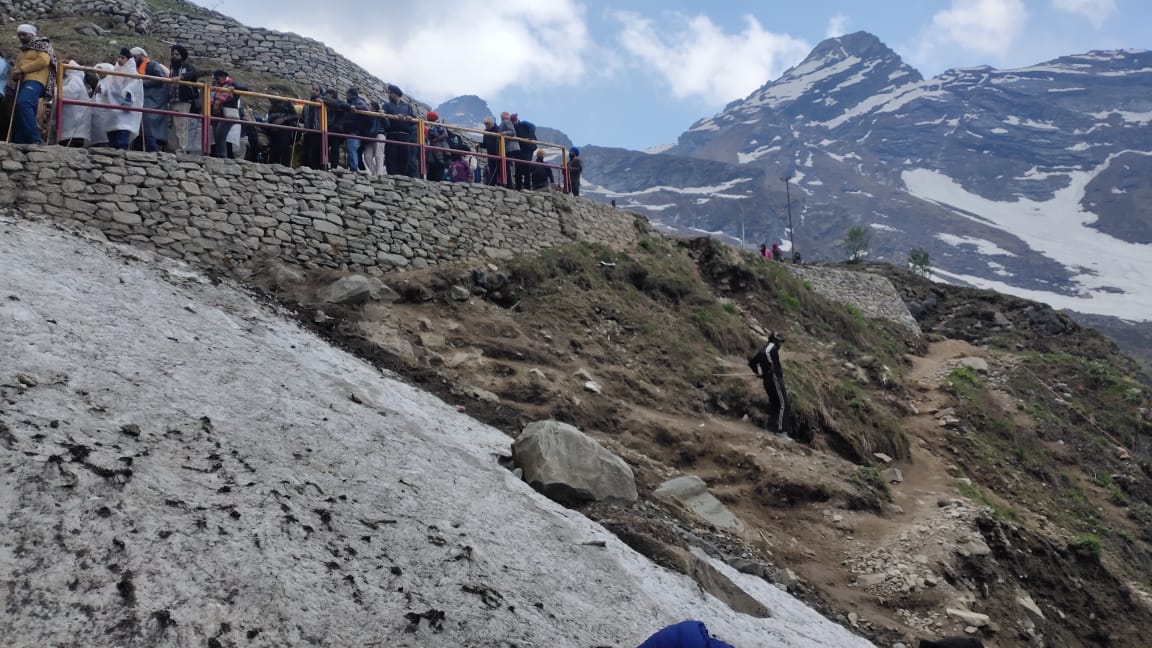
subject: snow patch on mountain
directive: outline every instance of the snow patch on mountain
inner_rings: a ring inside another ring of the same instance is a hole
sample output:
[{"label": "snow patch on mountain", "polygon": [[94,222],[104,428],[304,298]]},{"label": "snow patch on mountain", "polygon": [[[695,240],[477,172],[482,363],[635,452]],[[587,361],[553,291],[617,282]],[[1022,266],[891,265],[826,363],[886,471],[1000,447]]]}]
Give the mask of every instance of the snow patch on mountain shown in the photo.
[{"label": "snow patch on mountain", "polygon": [[[1023,198],[1010,202],[995,201],[969,192],[948,176],[933,170],[919,169],[904,171],[901,176],[909,193],[985,225],[990,223],[1021,240],[1033,250],[1065,266],[1073,275],[1070,279],[1074,295],[1029,290],[967,276],[951,275],[964,282],[1082,312],[1111,315],[1133,320],[1152,321],[1152,291],[1148,291],[1148,277],[1152,270],[1152,245],[1124,242],[1090,227],[1097,217],[1081,208],[1086,186],[1110,165],[1115,154],[1098,167],[1087,171],[1068,171],[1069,184],[1055,192],[1051,200],[1039,201]],[[1146,152],[1129,151],[1141,155],[1152,155]]]}]

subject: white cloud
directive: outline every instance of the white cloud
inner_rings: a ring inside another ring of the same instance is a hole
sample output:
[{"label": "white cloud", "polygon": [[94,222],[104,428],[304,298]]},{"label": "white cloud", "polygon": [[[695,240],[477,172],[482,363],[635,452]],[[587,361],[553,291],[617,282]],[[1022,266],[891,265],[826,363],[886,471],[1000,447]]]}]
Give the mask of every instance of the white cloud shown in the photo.
[{"label": "white cloud", "polygon": [[756,18],[749,15],[743,17],[744,29],[738,33],[729,34],[724,32],[705,15],[687,16],[675,13],[666,14],[673,26],[662,31],[652,20],[633,12],[618,12],[613,15],[623,26],[618,38],[621,45],[629,54],[649,70],[665,79],[674,97],[681,99],[696,96],[724,102],[747,95],[807,55],[811,47],[806,41],[784,34],[777,34],[765,30]]},{"label": "white cloud", "polygon": [[[432,104],[463,94],[495,95],[511,85],[548,85],[580,83],[587,71],[584,58],[591,44],[583,6],[572,0],[503,0],[495,4],[476,0],[446,0],[437,4],[435,11],[415,11],[401,7],[384,11],[364,11],[363,3],[350,0],[325,0],[325,13],[302,20],[295,16],[310,16],[310,12],[266,9],[261,23],[278,30],[296,32],[326,43],[373,74]],[[243,13],[251,13],[259,4],[274,4],[246,0]],[[297,0],[283,0],[287,5],[295,5]],[[229,11],[239,17],[239,7]]]},{"label": "white cloud", "polygon": [[914,48],[913,59],[916,63],[930,68],[943,50],[953,50],[958,47],[975,53],[1000,57],[1007,55],[1023,32],[1028,16],[1024,0],[952,0],[950,7],[934,14],[931,24],[923,30]]},{"label": "white cloud", "polygon": [[1052,6],[1057,10],[1082,16],[1088,20],[1098,29],[1117,9],[1115,0],[1052,0]]},{"label": "white cloud", "polygon": [[842,36],[846,33],[848,25],[850,21],[849,17],[841,13],[837,13],[830,18],[825,33],[826,38],[833,38]]}]

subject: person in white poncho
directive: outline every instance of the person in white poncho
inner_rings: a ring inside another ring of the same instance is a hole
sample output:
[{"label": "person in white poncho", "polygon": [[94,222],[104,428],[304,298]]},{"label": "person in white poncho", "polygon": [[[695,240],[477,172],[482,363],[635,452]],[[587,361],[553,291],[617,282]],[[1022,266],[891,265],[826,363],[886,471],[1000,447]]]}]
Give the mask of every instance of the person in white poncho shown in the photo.
[{"label": "person in white poncho", "polygon": [[[113,148],[128,150],[132,140],[140,133],[143,112],[122,110],[113,110],[108,124],[109,142]],[[115,106],[143,108],[143,85],[141,79],[116,76],[109,76],[104,81],[107,85],[106,91],[110,100],[110,104]],[[137,74],[136,66],[127,49],[122,49],[114,71],[128,74]]]},{"label": "person in white poncho", "polygon": [[[110,145],[108,132],[115,112],[107,108],[91,108],[91,125],[89,146],[96,147],[105,147]],[[97,71],[99,80],[95,88],[91,99],[92,103],[111,104],[111,99],[107,89],[114,79]],[[101,71],[114,71],[114,65],[107,63],[97,63],[94,68]]]},{"label": "person in white poncho", "polygon": [[[84,148],[91,139],[92,108],[86,106],[65,104],[62,109],[60,144],[69,147]],[[62,95],[65,100],[90,101],[86,86],[84,82],[84,72],[80,70],[70,69],[64,72],[63,90]],[[67,64],[73,66],[78,64],[70,59]]]}]

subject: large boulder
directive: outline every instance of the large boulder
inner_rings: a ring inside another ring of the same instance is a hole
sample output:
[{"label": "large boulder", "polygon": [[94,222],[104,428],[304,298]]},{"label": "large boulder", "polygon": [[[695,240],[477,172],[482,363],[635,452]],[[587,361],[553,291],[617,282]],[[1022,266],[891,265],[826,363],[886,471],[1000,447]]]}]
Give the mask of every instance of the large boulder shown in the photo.
[{"label": "large boulder", "polygon": [[512,446],[514,463],[523,470],[523,478],[534,488],[553,500],[566,504],[594,500],[621,500],[629,502],[637,501],[638,495],[632,470],[624,461],[573,426],[552,420],[534,422],[526,426]]}]

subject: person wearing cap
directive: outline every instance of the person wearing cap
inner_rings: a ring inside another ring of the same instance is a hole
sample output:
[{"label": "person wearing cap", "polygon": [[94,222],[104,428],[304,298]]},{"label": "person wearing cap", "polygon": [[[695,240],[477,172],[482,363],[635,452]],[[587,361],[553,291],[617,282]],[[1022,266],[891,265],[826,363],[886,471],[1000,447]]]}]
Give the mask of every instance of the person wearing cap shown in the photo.
[{"label": "person wearing cap", "polygon": [[[449,136],[448,130],[439,122],[440,116],[434,111],[429,111],[424,119],[431,124],[428,126],[426,144],[432,147],[447,149]],[[448,165],[449,151],[428,149],[427,154],[427,179],[433,181],[444,181]]]},{"label": "person wearing cap", "polygon": [[[155,152],[162,146],[166,147],[168,136],[168,116],[154,113],[144,113],[142,121],[142,146],[133,148],[142,148],[150,152]],[[169,98],[168,84],[162,81],[147,79],[143,81],[144,93],[144,109],[164,110],[168,108]],[[137,67],[137,73],[143,76],[165,78],[169,77],[169,70],[159,63],[150,59],[144,48],[132,47],[130,53]]]},{"label": "person wearing cap", "polygon": [[387,88],[387,94],[388,100],[382,107],[384,113],[400,117],[399,119],[389,119],[386,137],[389,143],[386,147],[385,153],[386,167],[389,175],[408,175],[408,170],[410,154],[410,144],[413,140],[415,123],[404,118],[415,117],[410,103],[402,101],[403,93],[396,85],[390,84]]},{"label": "person wearing cap", "polygon": [[21,52],[12,70],[11,77],[16,86],[16,97],[13,112],[12,143],[37,144],[42,142],[41,132],[37,121],[37,111],[41,97],[51,97],[56,81],[56,56],[50,41],[46,38],[39,36],[36,27],[30,24],[22,24],[17,29],[17,36],[21,46]]},{"label": "person wearing cap", "polygon": [[568,171],[568,187],[573,196],[579,196],[580,186],[580,182],[582,171],[582,160],[580,157],[580,152],[578,148],[574,147],[569,150]]},{"label": "person wearing cap", "polygon": [[555,183],[555,179],[550,166],[548,166],[544,158],[545,154],[544,149],[536,149],[535,165],[531,167],[530,174],[530,188],[533,190],[540,190],[551,189]]},{"label": "person wearing cap", "polygon": [[760,347],[747,361],[754,374],[762,379],[764,389],[769,399],[768,421],[767,429],[775,434],[785,434],[784,424],[788,413],[788,398],[784,383],[784,376],[779,356],[779,349],[785,339],[775,332],[770,332],[767,343]]}]

